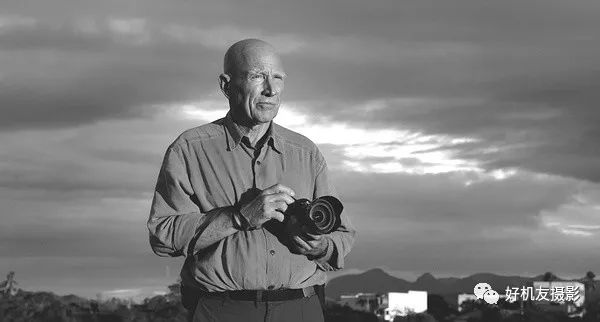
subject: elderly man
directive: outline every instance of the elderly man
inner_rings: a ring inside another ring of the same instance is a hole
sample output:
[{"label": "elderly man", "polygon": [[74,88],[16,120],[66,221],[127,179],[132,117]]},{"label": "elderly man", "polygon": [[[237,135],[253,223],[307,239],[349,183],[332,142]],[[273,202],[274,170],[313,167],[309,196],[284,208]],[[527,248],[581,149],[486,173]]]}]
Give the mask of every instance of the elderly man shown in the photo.
[{"label": "elderly man", "polygon": [[148,222],[151,248],[160,256],[186,256],[181,273],[184,306],[190,310],[192,321],[322,321],[323,286],[326,281],[325,271],[341,269],[355,239],[355,232],[345,215],[341,215],[341,226],[331,233],[322,235],[307,234],[303,229],[289,230],[283,224],[287,207],[299,198],[313,199],[322,196],[336,194],[331,184],[325,160],[315,144],[305,137],[272,122],[278,112],[286,75],[279,57],[272,46],[262,40],[246,39],[236,43],[227,50],[224,59],[224,72],[219,77],[221,90],[229,101],[229,113],[222,119],[185,131],[167,149],[158,178]]}]

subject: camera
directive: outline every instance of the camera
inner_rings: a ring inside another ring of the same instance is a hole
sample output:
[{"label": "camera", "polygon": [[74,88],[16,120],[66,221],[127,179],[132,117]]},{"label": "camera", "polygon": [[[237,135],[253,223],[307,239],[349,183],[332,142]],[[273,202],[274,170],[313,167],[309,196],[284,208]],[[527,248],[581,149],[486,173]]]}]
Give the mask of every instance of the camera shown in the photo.
[{"label": "camera", "polygon": [[336,198],[332,196],[324,196],[316,199],[311,202],[307,199],[299,199],[289,205],[285,213],[286,219],[288,225],[296,226],[296,228],[302,227],[308,233],[315,235],[327,234],[337,229],[341,224],[340,216],[343,209],[342,203]]}]

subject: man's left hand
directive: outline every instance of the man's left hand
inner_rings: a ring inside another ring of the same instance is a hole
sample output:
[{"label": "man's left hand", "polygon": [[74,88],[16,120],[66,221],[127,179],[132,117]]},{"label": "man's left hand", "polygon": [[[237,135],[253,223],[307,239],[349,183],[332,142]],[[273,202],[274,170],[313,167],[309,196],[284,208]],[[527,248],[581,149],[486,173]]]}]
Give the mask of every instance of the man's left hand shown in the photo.
[{"label": "man's left hand", "polygon": [[293,248],[299,253],[305,255],[309,255],[313,257],[317,257],[325,255],[327,251],[328,244],[326,238],[322,235],[316,235],[305,233],[303,233],[302,236],[296,235],[291,236],[291,240]]}]

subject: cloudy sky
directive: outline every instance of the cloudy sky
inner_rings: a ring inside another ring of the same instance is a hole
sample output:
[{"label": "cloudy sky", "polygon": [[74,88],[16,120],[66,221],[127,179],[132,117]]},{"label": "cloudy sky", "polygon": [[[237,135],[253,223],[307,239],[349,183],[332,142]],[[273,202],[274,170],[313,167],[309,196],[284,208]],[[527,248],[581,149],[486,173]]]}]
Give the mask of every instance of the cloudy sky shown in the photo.
[{"label": "cloudy sky", "polygon": [[161,258],[151,253],[145,224],[162,155],[170,142],[184,130],[224,116],[227,106],[216,85],[224,50],[241,38],[258,37],[271,42],[280,50],[288,75],[283,105],[276,121],[313,139],[325,154],[348,215],[359,231],[359,238],[346,263],[348,273],[379,267],[410,280],[427,271],[437,276],[463,276],[482,271],[533,276],[550,270],[561,276],[581,276],[588,270],[600,271],[600,60],[600,2],[594,0],[414,1],[183,1],[34,1],[4,0],[0,6],[0,275],[14,270],[22,288],[93,296],[99,292],[120,293],[160,289],[177,278],[182,261],[176,258]]}]

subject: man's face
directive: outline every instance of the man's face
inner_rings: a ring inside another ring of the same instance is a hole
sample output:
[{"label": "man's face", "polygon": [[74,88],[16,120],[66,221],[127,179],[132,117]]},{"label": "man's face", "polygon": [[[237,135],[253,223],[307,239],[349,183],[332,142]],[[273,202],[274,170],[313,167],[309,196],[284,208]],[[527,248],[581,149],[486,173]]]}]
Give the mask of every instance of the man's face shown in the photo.
[{"label": "man's face", "polygon": [[238,65],[232,73],[229,85],[229,103],[233,113],[238,117],[251,124],[268,123],[277,115],[281,100],[281,95],[284,88],[284,82],[285,74],[280,60],[276,54],[267,50],[256,50],[248,53]]}]

